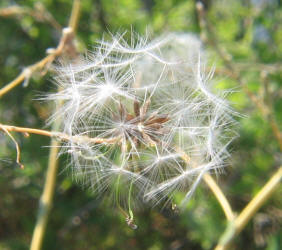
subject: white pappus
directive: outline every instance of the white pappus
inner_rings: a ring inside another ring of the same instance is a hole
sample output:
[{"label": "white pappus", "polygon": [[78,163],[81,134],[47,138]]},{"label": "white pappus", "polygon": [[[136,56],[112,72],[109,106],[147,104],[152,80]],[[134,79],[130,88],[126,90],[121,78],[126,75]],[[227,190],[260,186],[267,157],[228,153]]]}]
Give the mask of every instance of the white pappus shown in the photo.
[{"label": "white pappus", "polygon": [[[63,101],[63,106],[49,118],[51,122],[58,118],[62,121],[61,131],[69,135],[70,140],[63,145],[63,151],[71,156],[70,164],[75,178],[88,185],[102,197],[108,191],[118,205],[128,210],[129,214],[142,203],[156,204],[167,203],[176,191],[186,192],[184,203],[189,199],[205,173],[216,172],[226,166],[226,160],[229,156],[228,146],[237,134],[232,130],[234,112],[225,98],[228,91],[221,92],[215,88],[212,79],[213,71],[205,73],[205,54],[202,49],[200,41],[194,35],[172,33],[149,42],[147,38],[133,36],[129,45],[123,35],[113,36],[111,41],[102,40],[81,62],[57,67],[57,74],[54,79],[59,88],[58,92],[46,96],[47,100]],[[98,144],[88,140],[71,140],[76,136],[101,139]],[[133,221],[130,214],[127,221]]]}]

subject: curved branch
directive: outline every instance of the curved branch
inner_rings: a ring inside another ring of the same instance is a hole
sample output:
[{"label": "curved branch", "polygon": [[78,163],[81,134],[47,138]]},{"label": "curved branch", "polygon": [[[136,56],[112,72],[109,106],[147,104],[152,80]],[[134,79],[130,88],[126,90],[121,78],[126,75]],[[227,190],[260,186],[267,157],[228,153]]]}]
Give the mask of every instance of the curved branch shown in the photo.
[{"label": "curved branch", "polygon": [[231,242],[235,237],[237,235],[241,232],[254,215],[261,207],[271,196],[275,190],[279,187],[282,177],[282,165],[271,178],[264,186],[259,192],[247,205],[237,217],[227,228],[220,239],[219,243],[215,249],[216,250],[223,250],[227,248]]},{"label": "curved branch", "polygon": [[[210,189],[213,193],[220,205],[228,221],[233,221],[234,217],[235,217],[229,202],[220,188],[214,180],[210,175],[211,174],[206,173],[203,177],[204,180]],[[190,161],[190,157],[182,150],[179,148],[177,148],[176,151],[180,152],[184,161],[188,163]]]},{"label": "curved branch", "polygon": [[203,178],[204,180],[211,190],[221,206],[224,213],[228,221],[233,221],[235,216],[230,205],[230,204],[222,191],[215,181],[209,174],[205,174]]},{"label": "curved branch", "polygon": [[29,79],[34,72],[42,70],[50,65],[55,59],[57,57],[63,53],[64,51],[65,46],[71,42],[73,38],[73,31],[71,27],[69,27],[63,29],[62,37],[61,38],[59,44],[57,48],[53,50],[51,50],[51,53],[45,57],[45,58],[34,64],[25,68],[19,76],[11,82],[2,88],[0,90],[0,98],[7,93],[12,89],[17,86],[24,81]]}]

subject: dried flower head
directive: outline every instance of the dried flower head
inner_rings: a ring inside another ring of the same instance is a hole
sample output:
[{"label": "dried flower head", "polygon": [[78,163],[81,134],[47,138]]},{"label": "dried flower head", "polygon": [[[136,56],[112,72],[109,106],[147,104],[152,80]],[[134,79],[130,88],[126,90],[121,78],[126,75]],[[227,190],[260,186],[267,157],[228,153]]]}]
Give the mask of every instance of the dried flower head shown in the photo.
[{"label": "dried flower head", "polygon": [[[133,205],[150,202],[154,205],[168,202],[175,192],[182,191],[186,193],[184,202],[189,199],[205,173],[216,172],[224,167],[229,154],[227,148],[235,134],[231,130],[233,112],[224,98],[228,92],[220,92],[214,88],[211,79],[213,72],[205,73],[205,59],[198,38],[188,34],[170,34],[150,42],[140,37],[132,40],[130,46],[125,40],[123,35],[114,36],[111,41],[102,40],[88,56],[79,63],[58,67],[55,81],[61,91],[47,96],[48,100],[63,100],[63,106],[51,117],[51,121],[58,118],[62,119],[62,130],[71,137],[82,136],[99,139],[99,144],[89,140],[71,140],[62,147],[71,157],[71,165],[75,178],[88,185],[100,195],[107,193],[120,205],[127,207],[130,215]],[[131,214],[127,220],[132,222]]]}]

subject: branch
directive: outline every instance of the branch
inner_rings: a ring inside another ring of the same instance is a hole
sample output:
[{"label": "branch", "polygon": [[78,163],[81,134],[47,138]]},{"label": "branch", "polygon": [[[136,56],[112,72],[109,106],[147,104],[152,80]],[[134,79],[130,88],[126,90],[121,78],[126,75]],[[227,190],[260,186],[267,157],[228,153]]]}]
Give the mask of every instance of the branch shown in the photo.
[{"label": "branch", "polygon": [[280,166],[278,170],[264,186],[259,192],[248,204],[231,224],[227,228],[220,239],[219,243],[215,249],[216,250],[223,250],[227,248],[231,242],[235,237],[237,235],[241,232],[253,216],[261,207],[271,196],[275,190],[279,187],[282,176],[282,166]]},{"label": "branch", "polygon": [[213,178],[209,174],[205,174],[203,178],[204,180],[211,190],[221,206],[224,213],[228,221],[233,221],[235,216],[234,217],[234,212],[233,212],[231,207],[230,204],[222,191]]},{"label": "branch", "polygon": [[116,142],[119,138],[118,137],[108,138],[101,138],[95,137],[97,138],[91,138],[87,136],[78,136],[80,135],[72,136],[64,133],[58,132],[39,129],[30,128],[13,126],[9,125],[0,124],[0,131],[6,131],[11,132],[11,131],[23,133],[26,135],[29,134],[35,134],[54,138],[60,141],[65,142],[71,141],[71,142],[79,144],[81,143],[100,144],[104,143],[107,144],[112,144]]},{"label": "branch", "polygon": [[[219,203],[228,221],[233,221],[234,217],[235,217],[231,207],[227,199],[224,194],[220,188],[214,180],[210,175],[211,174],[206,173],[203,177],[204,180],[211,190]],[[180,148],[176,148],[176,151],[181,153],[180,154],[182,155],[182,159],[186,162],[188,163],[190,161],[190,157],[182,150]]]},{"label": "branch", "polygon": [[16,5],[0,9],[0,16],[2,17],[19,16],[28,15],[32,17],[36,20],[40,22],[47,22],[51,24],[56,30],[61,31],[62,27],[51,14],[46,9],[42,3],[38,2],[34,4],[34,9],[26,7],[24,7]]},{"label": "branch", "polygon": [[68,25],[71,29],[72,27],[72,29],[75,34],[77,29],[78,23],[78,22],[80,14],[81,4],[80,5],[81,1],[82,0],[74,0],[73,3],[73,5],[70,19],[69,20],[69,25]]},{"label": "branch", "polygon": [[7,93],[12,89],[17,86],[24,81],[29,79],[34,72],[42,70],[46,67],[48,67],[55,59],[57,57],[63,53],[66,46],[70,44],[72,44],[71,43],[73,39],[73,29],[70,27],[63,29],[62,36],[59,43],[57,48],[51,51],[51,53],[45,57],[45,58],[38,62],[32,65],[25,68],[19,76],[0,90],[0,98]]},{"label": "branch", "polygon": [[0,130],[3,130],[11,139],[14,143],[16,148],[17,154],[17,156],[16,161],[19,166],[23,169],[24,167],[24,165],[20,163],[20,155],[21,153],[20,148],[16,140],[10,133],[7,129],[0,124]]}]

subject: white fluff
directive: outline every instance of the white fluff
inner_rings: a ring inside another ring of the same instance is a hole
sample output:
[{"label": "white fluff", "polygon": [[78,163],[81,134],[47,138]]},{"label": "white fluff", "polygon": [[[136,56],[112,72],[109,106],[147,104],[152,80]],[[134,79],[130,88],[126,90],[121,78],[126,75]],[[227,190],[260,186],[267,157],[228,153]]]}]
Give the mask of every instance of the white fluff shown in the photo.
[{"label": "white fluff", "polygon": [[228,92],[221,92],[215,89],[211,80],[214,71],[205,72],[205,55],[201,48],[201,43],[194,35],[173,33],[149,42],[147,38],[132,38],[131,45],[126,42],[123,35],[113,36],[111,41],[102,40],[79,64],[57,67],[57,75],[54,79],[60,90],[56,93],[47,95],[48,100],[63,101],[63,106],[49,119],[53,121],[59,117],[63,122],[62,131],[71,136],[83,135],[92,138],[116,138],[115,143],[106,143],[92,144],[86,141],[70,141],[62,147],[71,157],[70,165],[76,178],[89,185],[100,195],[110,191],[118,202],[130,208],[132,204],[145,203],[151,201],[153,205],[168,201],[174,192],[181,191],[186,192],[185,201],[189,199],[205,173],[217,172],[226,165],[226,160],[229,156],[228,145],[236,135],[232,130],[234,112],[224,98]]}]

